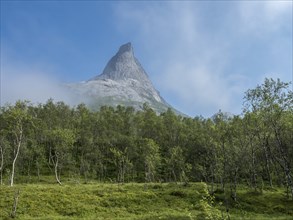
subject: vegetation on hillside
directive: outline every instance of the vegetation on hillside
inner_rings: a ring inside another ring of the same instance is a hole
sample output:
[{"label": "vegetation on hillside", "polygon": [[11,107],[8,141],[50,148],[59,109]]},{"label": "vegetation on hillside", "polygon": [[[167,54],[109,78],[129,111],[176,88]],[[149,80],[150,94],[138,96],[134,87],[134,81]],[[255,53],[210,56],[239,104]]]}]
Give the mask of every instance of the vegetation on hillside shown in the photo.
[{"label": "vegetation on hillside", "polygon": [[258,219],[262,220],[267,219],[292,219],[293,211],[293,202],[284,200],[283,189],[269,190],[264,190],[262,194],[256,194],[247,188],[243,187],[239,190],[239,199],[241,203],[235,204],[229,208],[228,213],[222,199],[224,194],[217,192],[215,197],[211,196],[207,190],[207,185],[203,183],[177,184],[173,183],[149,183],[146,189],[145,183],[129,183],[121,185],[92,182],[85,184],[77,184],[70,181],[72,180],[66,180],[62,186],[52,184],[51,179],[47,177],[41,180],[45,182],[34,184],[16,184],[15,187],[0,187],[0,219],[10,219],[11,209],[14,202],[14,196],[16,188],[20,192],[16,215],[16,219],[25,219],[30,220],[37,219],[41,220],[50,219],[114,219],[163,219],[167,220],[172,219],[184,220],[197,219],[212,219],[216,220],[225,219],[254,219]]},{"label": "vegetation on hillside", "polygon": [[28,183],[37,177],[41,182],[42,176],[54,175],[56,184],[62,185],[63,179],[71,179],[81,183],[86,183],[92,180],[103,182],[121,184],[131,182],[146,183],[181,182],[186,184],[190,182],[204,182],[208,184],[209,196],[218,196],[226,208],[231,207],[240,202],[241,186],[247,186],[257,195],[268,189],[272,190],[283,186],[286,192],[284,199],[289,202],[293,197],[293,181],[292,176],[293,154],[293,94],[289,87],[289,83],[284,83],[279,80],[267,79],[263,84],[247,91],[244,97],[243,114],[239,116],[228,117],[220,111],[212,118],[205,119],[201,117],[189,118],[176,115],[170,109],[164,113],[158,115],[145,104],[142,111],[136,111],[132,108],[119,106],[115,108],[104,106],[98,112],[90,111],[83,103],[73,108],[62,102],[55,102],[48,100],[46,104],[33,105],[25,101],[20,101],[14,104],[1,107],[0,114],[0,183],[12,186],[16,183]]}]

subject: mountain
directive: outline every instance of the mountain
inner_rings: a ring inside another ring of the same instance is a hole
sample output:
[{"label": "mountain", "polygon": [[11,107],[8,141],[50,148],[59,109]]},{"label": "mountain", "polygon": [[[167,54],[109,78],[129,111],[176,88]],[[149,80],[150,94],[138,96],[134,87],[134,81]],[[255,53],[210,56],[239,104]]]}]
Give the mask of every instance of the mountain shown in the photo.
[{"label": "mountain", "polygon": [[118,105],[131,106],[138,110],[142,109],[143,104],[146,103],[158,113],[164,112],[170,107],[176,114],[182,114],[170,105],[161,97],[159,93],[154,87],[143,67],[135,57],[131,43],[126,43],[120,47],[117,53],[109,61],[101,74],[92,78],[87,81],[71,84],[67,84],[67,86],[75,95],[79,97],[92,107],[94,108],[98,108],[104,105],[109,105],[114,107]]}]

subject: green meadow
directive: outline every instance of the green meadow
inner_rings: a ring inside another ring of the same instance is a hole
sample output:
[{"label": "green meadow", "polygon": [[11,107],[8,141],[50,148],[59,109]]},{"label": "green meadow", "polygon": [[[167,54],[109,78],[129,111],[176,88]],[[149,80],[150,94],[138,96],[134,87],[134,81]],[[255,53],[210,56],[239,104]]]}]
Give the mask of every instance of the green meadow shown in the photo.
[{"label": "green meadow", "polygon": [[90,182],[86,184],[68,181],[61,185],[46,182],[42,183],[17,184],[13,187],[5,186],[0,186],[0,219],[13,219],[10,217],[14,201],[15,192],[19,190],[19,194],[15,219],[25,219],[30,220],[37,219],[41,220],[50,219],[160,219],[272,219],[293,219],[293,201],[286,199],[285,189],[281,188],[268,189],[261,192],[256,192],[244,186],[238,190],[238,197],[237,201],[232,200],[223,193],[217,190],[213,197],[208,194],[208,186],[204,183],[190,183],[186,184],[178,183],[153,183],[149,184],[137,183],[119,184]]}]

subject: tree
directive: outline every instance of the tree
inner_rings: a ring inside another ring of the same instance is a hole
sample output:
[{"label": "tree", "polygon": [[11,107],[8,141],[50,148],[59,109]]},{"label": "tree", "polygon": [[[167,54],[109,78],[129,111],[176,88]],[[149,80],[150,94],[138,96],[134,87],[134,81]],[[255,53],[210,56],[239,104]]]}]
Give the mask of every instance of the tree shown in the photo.
[{"label": "tree", "polygon": [[217,158],[218,162],[217,163],[219,166],[219,175],[222,187],[222,190],[225,191],[225,188],[227,180],[227,176],[229,168],[228,166],[229,156],[228,149],[229,151],[229,146],[231,139],[231,132],[230,119],[225,117],[225,116],[220,110],[216,115],[214,119],[215,126],[215,130],[214,139],[216,144],[217,152]]},{"label": "tree", "polygon": [[[272,141],[272,149],[264,148],[274,152],[272,155],[274,160],[278,163],[283,170],[284,174],[286,178],[286,183],[291,192],[291,196],[293,199],[293,184],[291,167],[292,165],[292,159],[289,157],[292,146],[286,139],[286,136],[282,135],[286,132],[286,123],[282,120],[288,115],[292,115],[293,103],[293,92],[289,88],[289,83],[285,83],[280,81],[279,79],[275,80],[266,78],[264,83],[262,85],[258,85],[255,89],[251,89],[247,91],[244,98],[245,100],[245,107],[244,112],[257,114],[260,120],[270,134],[266,142]],[[288,129],[292,130],[291,128]]]},{"label": "tree", "polygon": [[0,141],[0,161],[1,159],[0,166],[0,185],[4,184],[3,183],[3,177],[4,161],[4,145],[5,145],[4,143],[5,139],[4,141],[4,136],[1,135],[0,138],[1,138]]},{"label": "tree", "polygon": [[[31,121],[31,117],[28,113],[28,102],[24,101],[24,102],[20,101],[16,102],[15,106],[8,106],[5,110],[4,108],[3,116],[4,122],[6,126],[6,134],[8,139],[11,143],[11,145],[13,149],[13,158],[11,174],[10,179],[10,186],[13,186],[15,173],[16,162],[18,158],[20,151],[21,148],[24,143],[24,139],[25,133],[27,126]],[[3,152],[3,147],[2,150]]]},{"label": "tree", "polygon": [[258,115],[254,113],[248,113],[250,114],[245,114],[245,115],[242,121],[242,124],[244,136],[243,140],[241,143],[246,150],[247,155],[247,159],[249,178],[249,182],[251,187],[256,191],[257,191],[258,184],[259,180],[260,168],[259,163],[260,165],[260,159],[258,155],[260,154],[261,150],[259,146],[258,138],[261,134],[260,133],[261,130],[258,129],[259,119]]},{"label": "tree", "polygon": [[95,153],[93,145],[94,145],[93,125],[95,121],[95,119],[93,116],[92,112],[89,111],[84,104],[79,104],[81,105],[78,105],[75,111],[74,117],[74,121],[76,133],[76,141],[74,145],[73,154],[73,156],[78,166],[80,175],[84,176],[86,182],[90,171],[91,160],[91,157],[97,157],[97,155],[91,156],[91,154]]},{"label": "tree", "polygon": [[127,152],[127,146],[124,151],[122,151],[118,149],[114,148],[110,148],[111,153],[112,152],[114,159],[113,161],[116,167],[117,171],[117,180],[118,184],[121,183],[123,184],[125,179],[125,175],[128,169],[132,164],[128,157]]},{"label": "tree", "polygon": [[167,167],[169,171],[169,175],[176,183],[178,180],[186,182],[186,170],[185,157],[184,159],[182,148],[179,146],[175,146],[177,147],[172,147],[169,149],[169,153],[168,157],[165,158]]},{"label": "tree", "polygon": [[70,150],[73,145],[75,141],[75,136],[72,130],[68,129],[56,128],[58,129],[54,129],[51,133],[51,137],[53,141],[53,147],[51,157],[54,167],[55,178],[57,182],[61,185],[60,174],[60,166],[62,166],[68,157]]},{"label": "tree", "polygon": [[139,144],[141,156],[141,162],[145,163],[144,164],[145,180],[147,182],[151,182],[155,180],[155,176],[157,172],[158,167],[160,163],[160,161],[159,146],[151,139],[145,138],[141,140],[140,140]]}]

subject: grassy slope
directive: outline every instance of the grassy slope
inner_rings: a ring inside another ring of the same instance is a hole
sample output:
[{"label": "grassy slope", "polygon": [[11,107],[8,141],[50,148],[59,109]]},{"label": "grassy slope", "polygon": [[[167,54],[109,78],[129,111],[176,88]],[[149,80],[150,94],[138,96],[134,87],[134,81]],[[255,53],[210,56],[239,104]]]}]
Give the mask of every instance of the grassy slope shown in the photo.
[{"label": "grassy slope", "polygon": [[[0,219],[7,219],[12,208],[14,193],[16,189],[20,190],[19,201],[17,211],[17,219],[194,219],[204,212],[199,202],[205,194],[205,184],[201,183],[193,183],[188,186],[183,186],[179,184],[150,184],[146,190],[144,184],[129,183],[118,187],[118,184],[102,184],[98,183],[86,184],[70,184],[68,183],[61,186],[50,184],[27,184],[17,185],[13,188],[6,186],[0,186]],[[293,215],[293,205],[292,201],[286,201],[283,194],[280,190],[272,191],[266,191],[262,194],[253,194],[242,188],[239,193],[239,200],[240,204],[234,206],[230,211],[231,215],[231,219],[239,219],[245,217],[245,219],[272,219],[271,217],[278,219],[293,219],[290,215]],[[223,195],[217,194],[216,196],[218,200],[222,199]],[[217,208],[221,210],[225,210],[222,206]]]},{"label": "grassy slope", "polygon": [[[226,198],[229,198],[228,203],[230,207],[230,214],[232,219],[281,219],[287,220],[291,219],[293,220],[293,201],[286,198],[285,189],[277,188],[263,190],[263,193],[255,192],[251,189],[247,187],[240,187],[237,192],[238,196],[237,202],[232,201],[227,194]],[[225,201],[223,193],[216,193],[215,197],[217,202]]]}]

